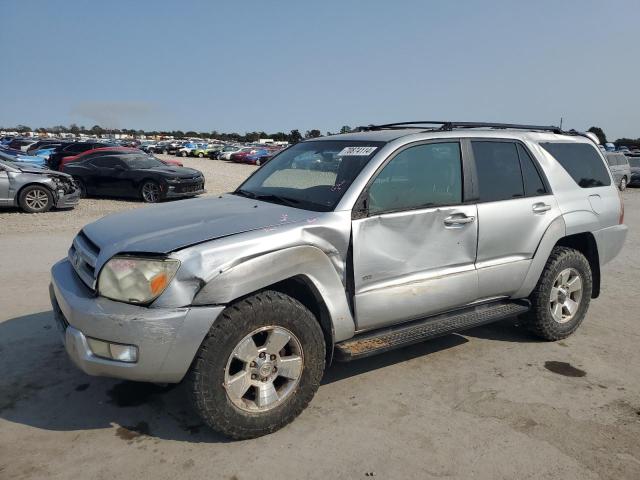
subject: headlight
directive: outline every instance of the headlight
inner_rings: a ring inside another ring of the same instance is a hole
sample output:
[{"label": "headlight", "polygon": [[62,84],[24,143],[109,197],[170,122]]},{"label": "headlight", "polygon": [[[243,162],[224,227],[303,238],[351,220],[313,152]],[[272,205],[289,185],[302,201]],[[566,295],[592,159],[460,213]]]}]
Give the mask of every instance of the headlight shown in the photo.
[{"label": "headlight", "polygon": [[100,295],[114,300],[137,304],[143,304],[148,303],[160,296],[172,280],[180,264],[179,260],[167,259],[147,259],[128,257],[114,257],[107,262],[102,269],[98,281],[98,291]]}]

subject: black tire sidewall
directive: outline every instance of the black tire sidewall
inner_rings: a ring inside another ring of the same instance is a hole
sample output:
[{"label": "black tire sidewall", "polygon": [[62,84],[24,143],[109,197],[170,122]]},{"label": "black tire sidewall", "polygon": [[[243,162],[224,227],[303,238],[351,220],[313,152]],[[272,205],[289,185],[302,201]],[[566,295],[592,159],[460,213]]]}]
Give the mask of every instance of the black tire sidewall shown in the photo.
[{"label": "black tire sidewall", "polygon": [[[576,250],[564,247],[558,247],[553,251],[532,297],[532,309],[529,315],[529,325],[534,333],[548,340],[559,340],[565,338],[574,332],[581,324],[589,307],[593,287],[592,272],[588,261],[581,253]],[[579,272],[582,283],[582,296],[578,310],[572,319],[565,323],[559,323],[553,318],[550,307],[550,299],[551,289],[560,272],[568,268],[572,268]]]},{"label": "black tire sidewall", "polygon": [[[53,206],[53,195],[51,191],[46,187],[42,185],[29,185],[23,189],[20,193],[19,198],[19,204],[22,210],[28,213],[43,213],[49,211]],[[26,204],[25,198],[28,193],[34,190],[40,190],[46,193],[48,200],[47,206],[44,208],[39,210],[35,210],[30,207]]]},{"label": "black tire sidewall", "polygon": [[[315,317],[299,302],[278,292],[266,291],[247,298],[225,310],[217,320],[210,334],[206,339],[194,363],[190,377],[192,385],[191,391],[196,408],[207,424],[213,429],[233,438],[251,438],[273,432],[292,421],[307,405],[317,390],[324,371],[325,357],[325,347],[322,331]],[[228,397],[223,386],[225,369],[229,358],[236,345],[249,333],[262,327],[274,325],[286,328],[298,338],[303,350],[303,369],[301,378],[296,388],[282,404],[266,412],[246,412],[235,406]]]}]

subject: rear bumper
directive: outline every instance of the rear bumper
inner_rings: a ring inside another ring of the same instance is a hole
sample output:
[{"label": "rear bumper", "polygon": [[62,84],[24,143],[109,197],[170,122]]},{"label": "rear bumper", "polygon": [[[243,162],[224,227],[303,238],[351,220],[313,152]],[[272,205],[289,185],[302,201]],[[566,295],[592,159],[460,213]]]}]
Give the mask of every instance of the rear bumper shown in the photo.
[{"label": "rear bumper", "polygon": [[[167,383],[177,383],[184,377],[202,341],[213,323],[224,307],[147,308],[113,301],[95,296],[78,278],[68,260],[62,260],[53,266],[50,296],[56,322],[62,334],[62,339],[69,356],[76,365],[89,375],[114,377],[131,380]],[[134,364],[102,358],[93,354],[87,342],[88,337],[109,342],[137,346],[138,358]]]}]

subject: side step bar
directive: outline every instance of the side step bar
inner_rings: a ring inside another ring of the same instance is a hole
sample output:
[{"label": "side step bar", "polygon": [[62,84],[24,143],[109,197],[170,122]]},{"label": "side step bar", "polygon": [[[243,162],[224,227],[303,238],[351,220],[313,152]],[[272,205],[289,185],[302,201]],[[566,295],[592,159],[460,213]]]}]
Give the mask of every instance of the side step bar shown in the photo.
[{"label": "side step bar", "polygon": [[366,357],[420,342],[424,340],[437,337],[490,323],[527,312],[531,304],[526,300],[503,301],[480,305],[389,327],[363,333],[335,345],[335,359],[339,361],[349,361]]}]

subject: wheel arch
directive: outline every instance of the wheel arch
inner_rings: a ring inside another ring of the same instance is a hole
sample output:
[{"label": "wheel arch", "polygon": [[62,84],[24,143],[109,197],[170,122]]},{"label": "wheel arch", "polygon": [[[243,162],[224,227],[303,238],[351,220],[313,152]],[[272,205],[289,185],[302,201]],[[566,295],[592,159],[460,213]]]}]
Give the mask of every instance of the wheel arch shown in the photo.
[{"label": "wheel arch", "polygon": [[574,249],[582,253],[588,259],[592,273],[593,284],[591,298],[598,298],[600,291],[601,278],[600,271],[600,262],[598,249],[596,240],[594,236],[591,232],[583,232],[564,237],[557,241],[556,246],[563,246]]},{"label": "wheel arch", "polygon": [[33,181],[23,185],[16,191],[15,200],[15,205],[19,205],[19,200],[21,195],[25,188],[32,186],[38,186],[46,188],[53,197],[54,203],[55,203],[57,196],[55,190],[46,184],[41,182]]},{"label": "wheel arch", "polygon": [[227,305],[256,292],[267,289],[273,289],[289,295],[304,304],[318,319],[328,344],[327,351],[332,350],[333,343],[353,337],[355,330],[355,323],[347,299],[345,288],[333,264],[325,252],[314,246],[297,246],[247,259],[225,270],[224,268],[198,291],[193,300],[193,305]]}]

